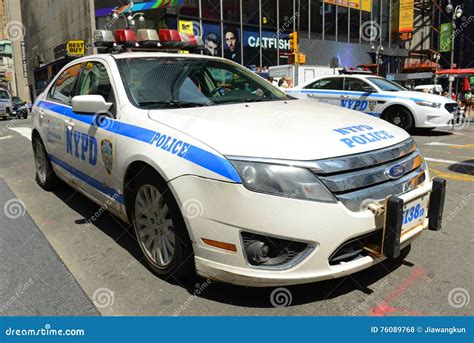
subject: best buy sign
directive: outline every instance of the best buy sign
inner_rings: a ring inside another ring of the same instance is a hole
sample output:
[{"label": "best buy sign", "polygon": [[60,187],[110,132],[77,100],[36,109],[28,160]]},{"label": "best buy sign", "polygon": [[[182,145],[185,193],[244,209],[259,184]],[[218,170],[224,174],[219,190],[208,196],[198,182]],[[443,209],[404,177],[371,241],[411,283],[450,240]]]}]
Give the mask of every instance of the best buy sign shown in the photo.
[{"label": "best buy sign", "polygon": [[85,52],[85,41],[83,40],[69,40],[66,44],[66,51],[68,56],[84,56]]}]

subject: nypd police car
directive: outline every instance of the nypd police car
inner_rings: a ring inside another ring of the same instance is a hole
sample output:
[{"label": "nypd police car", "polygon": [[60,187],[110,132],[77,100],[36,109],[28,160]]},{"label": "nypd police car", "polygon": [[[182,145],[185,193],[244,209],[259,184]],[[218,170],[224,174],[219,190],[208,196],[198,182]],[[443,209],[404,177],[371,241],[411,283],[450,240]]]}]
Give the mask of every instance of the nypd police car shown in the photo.
[{"label": "nypd police car", "polygon": [[74,60],[64,67],[34,104],[32,138],[38,184],[46,190],[52,190],[60,179],[134,227],[137,241],[150,268],[158,275],[179,277],[195,272],[207,278],[246,286],[267,286],[304,283],[347,275],[369,267],[387,258],[397,258],[401,251],[425,230],[439,230],[444,203],[445,180],[431,179],[425,162],[412,138],[403,130],[382,120],[345,109],[292,98],[243,67],[229,60],[195,54],[177,54],[165,52],[126,52],[118,54],[98,54]]},{"label": "nypd police car", "polygon": [[321,77],[289,90],[287,94],[304,99],[313,99],[318,101],[362,112],[385,120],[410,132],[413,128],[431,129],[451,126],[451,122],[458,109],[457,103],[445,97],[431,94],[409,91],[399,85],[384,78],[361,72],[342,71],[341,75],[337,75]]},{"label": "nypd police car", "polygon": [[11,96],[9,92],[5,89],[0,89],[0,118],[3,119],[9,119],[11,114],[12,114],[12,108],[13,108]]}]

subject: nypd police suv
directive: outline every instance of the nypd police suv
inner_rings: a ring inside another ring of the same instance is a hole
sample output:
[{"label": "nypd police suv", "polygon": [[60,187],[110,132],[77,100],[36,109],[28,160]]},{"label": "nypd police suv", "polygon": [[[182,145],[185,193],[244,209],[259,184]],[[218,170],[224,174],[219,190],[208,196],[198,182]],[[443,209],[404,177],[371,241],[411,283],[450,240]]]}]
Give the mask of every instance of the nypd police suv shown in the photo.
[{"label": "nypd police suv", "polygon": [[394,258],[426,229],[439,230],[444,199],[444,179],[430,179],[428,168],[414,141],[404,130],[378,119],[345,109],[292,98],[238,64],[221,58],[161,52],[126,52],[119,54],[100,54],[77,59],[65,66],[35,103],[33,109],[33,142],[37,182],[46,190],[52,189],[59,178],[134,227],[137,240],[148,264],[158,275],[178,277],[194,272],[214,280],[249,286],[266,286],[303,283],[343,276],[369,267],[387,258]]},{"label": "nypd police suv", "polygon": [[10,93],[5,89],[0,89],[0,118],[3,119],[9,119],[12,112],[13,105],[12,104],[12,99]]},{"label": "nypd police suv", "polygon": [[451,126],[452,120],[458,109],[457,102],[438,95],[409,91],[397,84],[380,77],[361,72],[344,70],[338,75],[321,77],[289,90],[287,94],[303,99],[313,99],[318,101],[362,112],[385,120],[404,129],[409,132],[415,128],[431,129]]}]

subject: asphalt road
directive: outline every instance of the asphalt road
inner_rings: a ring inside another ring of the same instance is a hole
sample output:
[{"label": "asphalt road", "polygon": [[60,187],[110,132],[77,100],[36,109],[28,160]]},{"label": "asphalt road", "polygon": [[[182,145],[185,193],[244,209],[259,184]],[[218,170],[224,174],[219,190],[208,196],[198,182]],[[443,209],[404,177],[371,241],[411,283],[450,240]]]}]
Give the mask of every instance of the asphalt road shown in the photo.
[{"label": "asphalt road", "polygon": [[[160,279],[150,272],[140,259],[140,254],[131,229],[107,212],[91,224],[87,221],[100,209],[97,205],[65,185],[55,192],[45,192],[38,187],[34,179],[33,155],[29,139],[31,120],[0,121],[0,176],[26,208],[25,215],[32,218],[31,230],[39,230],[54,250],[49,253],[59,257],[90,300],[102,315],[473,315],[474,267],[473,231],[474,225],[474,122],[461,129],[417,133],[415,138],[424,155],[428,160],[432,174],[449,179],[444,227],[441,232],[425,232],[400,259],[382,263],[372,268],[344,278],[298,286],[287,287],[283,302],[289,306],[275,308],[270,299],[274,288],[246,288],[210,282],[196,277],[182,282]],[[26,268],[18,270],[15,252],[26,249],[20,242],[12,240],[10,257],[0,260],[0,279],[17,280],[15,285],[8,283],[11,287],[0,291],[0,308],[17,292],[13,286],[21,287],[22,280],[37,279],[39,271]],[[57,279],[58,285],[38,282],[18,297],[25,308],[16,310],[15,314],[31,314],[30,307],[38,313],[53,313],[58,302],[35,302],[31,295],[34,290],[46,298],[54,295],[56,285],[61,291],[70,286],[70,298],[79,292],[72,281],[69,285]],[[61,302],[62,312],[82,314],[87,308],[87,299],[79,309],[75,302]],[[48,254],[31,252],[40,263],[52,258]],[[3,204],[11,194],[1,191],[0,196]],[[2,224],[0,231],[9,229]],[[53,273],[50,269],[39,273]]]}]

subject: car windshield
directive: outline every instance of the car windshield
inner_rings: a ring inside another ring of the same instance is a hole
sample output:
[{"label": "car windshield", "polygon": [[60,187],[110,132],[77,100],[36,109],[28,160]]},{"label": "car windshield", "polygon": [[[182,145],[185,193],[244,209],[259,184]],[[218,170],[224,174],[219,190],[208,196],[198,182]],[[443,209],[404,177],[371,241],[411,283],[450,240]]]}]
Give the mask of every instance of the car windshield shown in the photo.
[{"label": "car windshield", "polygon": [[381,78],[378,78],[372,77],[367,79],[370,80],[370,81],[383,91],[405,91],[407,90],[403,87],[395,83],[385,79]]},{"label": "car windshield", "polygon": [[13,97],[12,100],[13,103],[16,104],[21,104],[24,102],[18,97]]},{"label": "car windshield", "polygon": [[162,108],[210,106],[214,105],[264,101],[287,100],[292,98],[274,86],[245,68],[226,61],[201,58],[162,57],[147,57],[145,58],[126,58],[117,60],[117,64],[130,100],[135,105],[141,108],[151,109]]}]

